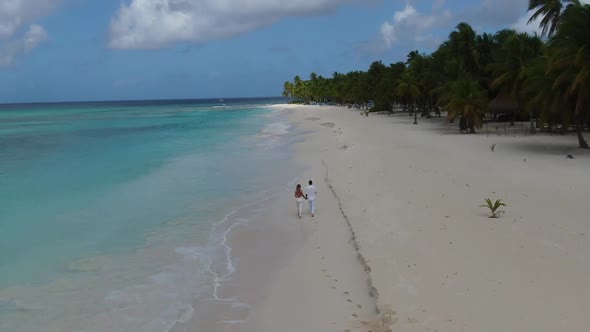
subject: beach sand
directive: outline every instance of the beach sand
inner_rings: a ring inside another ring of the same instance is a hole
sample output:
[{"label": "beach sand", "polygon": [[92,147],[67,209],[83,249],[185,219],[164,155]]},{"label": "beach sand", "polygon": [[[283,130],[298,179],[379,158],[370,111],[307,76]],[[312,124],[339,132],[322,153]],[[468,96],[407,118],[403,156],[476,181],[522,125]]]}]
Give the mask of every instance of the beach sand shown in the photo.
[{"label": "beach sand", "polygon": [[[249,261],[254,269],[239,287],[259,281],[249,300],[248,320],[238,325],[226,325],[218,331],[287,332],[294,331],[440,331],[584,331],[590,329],[590,228],[588,202],[590,195],[590,153],[577,149],[576,136],[505,137],[503,130],[490,129],[489,135],[458,135],[458,124],[446,124],[444,119],[420,119],[417,127],[407,114],[359,116],[359,111],[337,107],[293,106],[278,106],[291,109],[290,119],[304,134],[305,140],[297,144],[297,162],[306,169],[300,175],[300,183],[313,178],[319,189],[317,217],[297,219],[291,191],[283,193],[270,205],[275,222],[286,224],[282,232],[260,236],[255,242],[236,229],[235,237],[243,254],[263,237],[273,236],[276,240],[258,249],[268,254],[261,258],[254,255]],[[479,207],[488,198],[500,198],[508,205],[499,219],[490,219],[488,211]],[[566,159],[569,153],[576,159]]]},{"label": "beach sand", "polygon": [[[590,230],[588,203],[590,196],[590,153],[576,148],[576,138],[559,136],[505,137],[502,131],[488,135],[459,135],[457,124],[445,124],[444,119],[419,119],[419,125],[412,125],[413,119],[404,114],[359,116],[358,111],[335,107],[292,107],[291,120],[309,134],[298,148],[299,161],[310,167],[309,177],[324,180],[326,169],[328,182],[322,181],[322,192],[318,217],[320,230],[312,232],[314,244],[325,246],[348,239],[327,229],[344,221],[325,186],[332,185],[352,226],[361,255],[370,269],[370,282],[377,292],[376,304],[393,331],[582,331],[590,328]],[[320,290],[330,287],[329,281],[317,286],[317,294],[300,304],[304,311],[291,309],[297,305],[289,303],[290,316],[279,322],[300,323],[299,330],[320,331],[367,331],[357,319],[338,321],[337,329],[319,325],[314,329],[304,312],[314,307],[313,303],[320,300]],[[269,323],[282,312],[281,301],[289,302],[288,293],[299,293],[299,287],[310,286],[287,282],[295,276],[278,274],[268,297],[266,314],[259,314],[259,322]],[[487,210],[479,207],[486,198],[500,198],[508,205],[500,219],[489,219]],[[325,307],[314,317],[328,325],[335,309]],[[367,291],[367,282],[346,285],[346,290],[361,292]],[[326,256],[328,265],[340,266],[339,255]],[[334,277],[355,282],[343,272],[333,271]],[[309,249],[303,251],[309,260],[321,253]],[[298,268],[285,269],[297,274]],[[490,149],[491,144],[497,144],[493,153]],[[297,267],[297,259],[290,263]]]}]

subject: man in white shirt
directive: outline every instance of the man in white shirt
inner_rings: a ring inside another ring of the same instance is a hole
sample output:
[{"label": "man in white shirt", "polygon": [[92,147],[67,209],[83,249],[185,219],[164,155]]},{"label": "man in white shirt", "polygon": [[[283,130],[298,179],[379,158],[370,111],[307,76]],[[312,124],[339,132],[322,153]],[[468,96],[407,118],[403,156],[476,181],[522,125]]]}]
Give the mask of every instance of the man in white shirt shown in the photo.
[{"label": "man in white shirt", "polygon": [[314,186],[312,181],[310,179],[309,184],[309,186],[307,186],[305,192],[306,190],[307,200],[309,201],[309,205],[311,216],[314,217],[315,215],[315,201],[317,193],[317,188]]}]

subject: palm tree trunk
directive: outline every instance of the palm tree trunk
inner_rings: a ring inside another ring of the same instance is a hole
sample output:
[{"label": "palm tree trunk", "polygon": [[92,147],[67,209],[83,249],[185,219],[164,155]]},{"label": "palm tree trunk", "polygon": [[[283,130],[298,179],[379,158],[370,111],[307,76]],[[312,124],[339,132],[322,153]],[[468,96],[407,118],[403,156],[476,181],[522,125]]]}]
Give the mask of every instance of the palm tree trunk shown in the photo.
[{"label": "palm tree trunk", "polygon": [[475,122],[471,117],[469,118],[468,119],[469,129],[469,133],[474,134],[476,133],[475,128]]},{"label": "palm tree trunk", "polygon": [[[522,99],[523,99],[520,93],[518,93],[517,96],[518,110],[521,115],[525,109],[524,104],[525,106],[525,104]],[[533,119],[533,112],[529,110],[530,131],[531,136],[532,135],[536,133],[536,128]],[[518,91],[520,91],[520,87],[519,86]]]},{"label": "palm tree trunk", "polygon": [[414,111],[414,123],[412,124],[416,125],[418,124],[417,119],[417,111]]},{"label": "palm tree trunk", "polygon": [[577,136],[579,143],[579,148],[586,149],[590,149],[589,145],[588,144],[584,138],[582,133],[583,125],[584,124],[578,124],[576,127]]},{"label": "palm tree trunk", "polygon": [[577,136],[579,143],[579,148],[585,149],[589,149],[590,148],[583,136],[583,129],[590,116],[590,111],[586,116],[580,115],[576,117],[576,130]]}]

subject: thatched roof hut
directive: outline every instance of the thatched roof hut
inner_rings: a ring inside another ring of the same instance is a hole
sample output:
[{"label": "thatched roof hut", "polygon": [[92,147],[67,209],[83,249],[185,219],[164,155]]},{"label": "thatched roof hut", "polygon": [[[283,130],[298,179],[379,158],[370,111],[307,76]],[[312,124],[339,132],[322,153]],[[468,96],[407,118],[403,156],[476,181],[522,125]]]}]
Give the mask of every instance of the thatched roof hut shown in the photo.
[{"label": "thatched roof hut", "polygon": [[505,95],[499,95],[491,101],[489,105],[489,110],[492,114],[496,114],[517,113],[519,109],[517,101],[513,98],[509,96]]}]

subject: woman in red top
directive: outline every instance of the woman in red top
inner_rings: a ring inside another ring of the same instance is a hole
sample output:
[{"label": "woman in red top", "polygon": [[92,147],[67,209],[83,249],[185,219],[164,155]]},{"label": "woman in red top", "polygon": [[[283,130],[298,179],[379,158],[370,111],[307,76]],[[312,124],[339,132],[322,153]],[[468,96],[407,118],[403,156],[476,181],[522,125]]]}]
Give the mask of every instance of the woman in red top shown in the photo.
[{"label": "woman in red top", "polygon": [[307,199],[306,195],[304,195],[300,184],[298,184],[295,191],[295,196],[297,204],[298,214],[299,218],[301,218],[302,212],[302,207],[304,199]]}]

